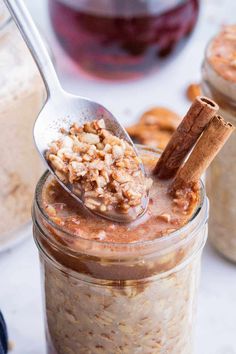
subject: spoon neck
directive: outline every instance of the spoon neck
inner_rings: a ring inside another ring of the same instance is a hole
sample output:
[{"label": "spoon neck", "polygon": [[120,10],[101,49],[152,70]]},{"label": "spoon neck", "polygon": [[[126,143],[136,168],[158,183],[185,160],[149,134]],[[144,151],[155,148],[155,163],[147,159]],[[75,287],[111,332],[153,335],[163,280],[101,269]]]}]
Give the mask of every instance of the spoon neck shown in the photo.
[{"label": "spoon neck", "polygon": [[51,63],[51,59],[50,61],[46,61],[44,62],[42,57],[38,57],[37,60],[35,55],[34,58],[40,73],[46,89],[47,93],[47,98],[57,96],[62,92],[62,88],[55,70],[53,64]]}]

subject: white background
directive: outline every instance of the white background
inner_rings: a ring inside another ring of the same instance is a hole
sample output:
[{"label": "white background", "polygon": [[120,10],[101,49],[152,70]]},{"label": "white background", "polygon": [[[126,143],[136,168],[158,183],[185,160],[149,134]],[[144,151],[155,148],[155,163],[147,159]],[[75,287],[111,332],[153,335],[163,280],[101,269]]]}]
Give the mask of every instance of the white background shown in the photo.
[{"label": "white background", "polygon": [[[185,112],[189,104],[185,98],[184,93],[188,83],[200,80],[200,68],[206,43],[222,24],[236,22],[236,0],[203,0],[202,15],[198,27],[186,48],[177,58],[160,71],[137,81],[116,83],[100,81],[87,77],[78,73],[76,77],[68,71],[68,61],[57,67],[58,73],[64,87],[71,91],[94,99],[104,104],[124,123],[133,122],[143,110],[154,105],[163,105],[172,108],[181,114]],[[31,236],[25,242],[13,250],[0,254],[0,307],[4,313],[9,327],[10,338],[16,344],[12,354],[45,354],[43,327],[43,318],[41,300],[39,270],[37,251]],[[196,354],[236,354],[236,266],[222,259],[208,244],[204,249],[199,301],[196,340]],[[48,21],[45,0],[25,0],[35,20],[40,27],[51,47],[58,63],[58,58],[63,55],[54,40]]]}]

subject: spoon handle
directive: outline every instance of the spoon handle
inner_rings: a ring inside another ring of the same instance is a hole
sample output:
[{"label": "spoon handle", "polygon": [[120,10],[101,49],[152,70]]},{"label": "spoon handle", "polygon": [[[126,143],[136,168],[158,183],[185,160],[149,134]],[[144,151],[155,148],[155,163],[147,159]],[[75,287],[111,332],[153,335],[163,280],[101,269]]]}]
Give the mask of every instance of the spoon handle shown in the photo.
[{"label": "spoon handle", "polygon": [[18,28],[36,63],[40,72],[45,85],[47,90],[48,97],[60,92],[62,89],[52,62],[45,45],[39,32],[27,8],[22,0],[3,0],[13,18]]}]

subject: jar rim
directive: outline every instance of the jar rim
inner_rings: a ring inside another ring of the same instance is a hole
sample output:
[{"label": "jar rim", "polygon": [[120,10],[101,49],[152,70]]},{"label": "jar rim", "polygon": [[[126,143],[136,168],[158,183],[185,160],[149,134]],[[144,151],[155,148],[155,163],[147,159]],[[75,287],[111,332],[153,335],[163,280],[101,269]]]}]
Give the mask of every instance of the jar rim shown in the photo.
[{"label": "jar rim", "polygon": [[[76,239],[87,243],[91,245],[101,246],[105,248],[110,247],[115,250],[126,246],[129,250],[133,250],[141,246],[144,247],[144,246],[151,247],[155,245],[167,244],[167,247],[163,247],[168,249],[170,244],[174,241],[179,239],[179,242],[177,242],[178,248],[181,241],[185,241],[189,237],[183,238],[179,237],[180,235],[185,234],[193,234],[197,233],[200,228],[205,225],[208,219],[208,215],[209,207],[204,185],[201,179],[201,199],[197,208],[195,212],[187,224],[183,225],[180,229],[174,231],[162,237],[148,240],[139,241],[131,243],[127,242],[106,242],[98,240],[88,239],[81,237],[76,235]],[[42,190],[45,183],[50,175],[50,171],[46,171],[42,176],[37,184],[35,194],[35,200],[36,206],[40,213],[43,219],[54,229],[59,232],[63,233],[66,237],[70,238],[75,236],[73,233],[69,232],[61,227],[57,224],[52,221],[49,217],[42,206]],[[160,155],[161,151],[162,150],[158,149],[137,144],[136,147],[140,150]],[[202,215],[198,223],[196,219]],[[77,250],[70,249],[73,253],[73,251],[77,252]],[[197,223],[194,228],[194,222]],[[33,212],[33,219],[35,214]]]}]

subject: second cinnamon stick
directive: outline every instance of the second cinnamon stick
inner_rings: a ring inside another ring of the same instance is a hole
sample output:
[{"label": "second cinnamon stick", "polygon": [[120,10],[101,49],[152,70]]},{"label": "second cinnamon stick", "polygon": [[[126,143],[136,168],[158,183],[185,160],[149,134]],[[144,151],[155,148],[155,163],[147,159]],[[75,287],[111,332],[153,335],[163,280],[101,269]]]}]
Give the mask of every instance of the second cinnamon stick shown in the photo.
[{"label": "second cinnamon stick", "polygon": [[204,131],[194,148],[192,152],[187,160],[183,166],[178,172],[174,180],[170,189],[172,193],[177,190],[182,189],[186,187],[191,187],[198,182],[200,178],[212,161],[219,151],[223,146],[235,128],[231,123],[226,123],[221,116],[215,116]]},{"label": "second cinnamon stick", "polygon": [[161,156],[154,170],[154,174],[158,177],[162,179],[168,179],[174,176],[178,170],[182,163],[211,119],[215,115],[219,108],[217,104],[213,101],[205,97],[197,97],[190,108],[186,115],[173,135],[167,146]]}]

